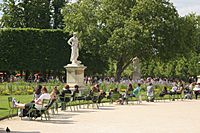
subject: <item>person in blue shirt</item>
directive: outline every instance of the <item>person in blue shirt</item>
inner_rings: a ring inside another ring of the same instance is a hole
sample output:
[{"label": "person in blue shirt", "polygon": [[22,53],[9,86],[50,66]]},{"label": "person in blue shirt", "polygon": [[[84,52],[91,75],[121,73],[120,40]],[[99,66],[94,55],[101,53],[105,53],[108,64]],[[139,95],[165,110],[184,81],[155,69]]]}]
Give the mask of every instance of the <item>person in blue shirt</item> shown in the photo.
[{"label": "person in blue shirt", "polygon": [[141,89],[140,87],[141,85],[139,82],[138,85],[133,91],[133,95],[134,97],[138,97]]}]

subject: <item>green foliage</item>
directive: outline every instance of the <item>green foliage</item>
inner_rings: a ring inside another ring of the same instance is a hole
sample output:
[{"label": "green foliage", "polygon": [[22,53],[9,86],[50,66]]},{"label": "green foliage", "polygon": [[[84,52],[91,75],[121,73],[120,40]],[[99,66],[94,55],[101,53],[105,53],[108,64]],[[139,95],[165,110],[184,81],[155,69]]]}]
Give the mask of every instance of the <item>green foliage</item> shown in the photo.
[{"label": "green foliage", "polygon": [[139,47],[141,51],[137,56],[141,59],[152,59],[152,57],[156,58],[160,58],[163,60],[165,60],[176,56],[176,52],[174,52],[180,44],[177,44],[176,38],[176,34],[178,34],[179,27],[177,22],[178,20],[178,14],[174,6],[167,0],[138,0],[135,7],[133,8],[132,13],[132,20],[137,21],[139,22],[139,26],[141,26],[142,31],[138,38],[139,39],[137,39],[141,46]]},{"label": "green foliage", "polygon": [[71,4],[67,4],[65,8],[63,10],[64,18],[65,26],[66,24],[65,30],[70,33],[74,32],[78,32],[79,39],[81,47],[80,54],[80,59],[88,68],[86,69],[86,73],[90,75],[100,74],[104,73],[108,66],[108,57],[103,48],[103,45],[106,41],[106,33],[101,30],[103,26],[99,20],[101,16],[99,16],[97,11],[99,10],[99,0],[81,0],[76,3]]},{"label": "green foliage", "polygon": [[2,27],[11,28],[36,28],[47,29],[52,28],[56,29],[59,28],[63,28],[63,22],[62,20],[63,18],[61,14],[61,10],[64,6],[65,2],[65,0],[3,0],[3,4],[0,4],[0,9],[3,13],[1,24]]},{"label": "green foliage", "polygon": [[[11,82],[9,83],[5,82],[0,84],[0,95],[25,95],[29,94],[27,95],[32,95],[34,91],[34,88],[39,84],[35,83],[29,83],[22,81],[18,82]],[[57,86],[59,91],[61,91],[63,87],[63,83],[59,82],[56,82],[52,83],[45,83],[40,85],[45,86],[46,86],[47,90],[48,88],[49,94],[52,91],[55,86]]]},{"label": "green foliage", "polygon": [[145,77],[151,76],[152,77],[173,78],[176,78],[186,80],[190,77],[194,77],[198,75],[199,75],[200,71],[200,64],[198,64],[200,57],[200,55],[198,54],[192,53],[194,54],[191,54],[190,58],[186,58],[184,57],[175,59],[177,60],[172,60],[168,62],[158,61],[148,61],[147,63],[143,63],[142,66],[142,73],[144,76]]},{"label": "green foliage", "polygon": [[63,15],[62,16],[61,11],[65,4],[65,0],[53,0],[52,3],[51,10],[52,8],[52,12],[53,16],[52,14],[53,25],[52,23],[53,26],[51,26],[55,29],[59,28],[62,29],[64,28]]},{"label": "green foliage", "polygon": [[[122,2],[118,0],[80,0],[76,3],[67,5],[64,9],[64,20],[66,25],[65,29],[69,32],[78,31],[81,39],[81,43],[83,47],[82,51],[88,55],[86,56],[82,56],[83,58],[88,57],[94,57],[98,58],[98,64],[102,64],[107,59],[106,63],[111,65],[116,63],[116,67],[115,71],[118,82],[122,73],[129,65],[132,61],[132,59],[136,56],[143,60],[151,60],[152,58],[157,59],[167,60],[175,58],[181,55],[185,52],[189,53],[193,49],[191,44],[181,42],[186,42],[185,38],[185,34],[181,34],[183,30],[184,23],[182,23],[176,10],[172,3],[166,0],[129,0]],[[154,71],[157,75],[165,76],[165,73],[160,74],[152,69],[147,71],[150,71],[153,75]],[[88,61],[93,63],[97,62],[89,58]],[[111,74],[112,74],[112,71],[106,71]],[[189,32],[187,28],[185,32]],[[191,26],[195,25],[192,22]],[[101,68],[105,67],[103,64]],[[188,47],[192,47],[189,50]],[[88,66],[92,65],[88,63]],[[109,67],[114,70],[113,67]],[[108,59],[109,56],[110,62]]]},{"label": "green foliage", "polygon": [[70,52],[70,48],[67,44],[66,46],[66,41],[68,38],[68,34],[60,30],[49,30],[29,29],[1,29],[0,32],[0,56],[1,56],[0,60],[1,64],[0,65],[0,69],[1,71],[10,70],[28,70],[32,71],[63,70],[63,66],[67,64],[69,60]]},{"label": "green foliage", "polygon": [[[200,16],[193,14],[188,15],[184,17],[180,17],[172,3],[167,0],[127,0],[122,2],[118,0],[80,0],[75,3],[68,3],[63,0],[3,0],[3,4],[0,5],[0,9],[3,13],[0,26],[5,27],[12,27],[10,28],[23,27],[50,28],[64,28],[69,33],[78,32],[79,39],[81,46],[79,59],[87,66],[86,74],[91,75],[99,74],[103,75],[107,74],[111,76],[116,75],[118,82],[121,75],[126,76],[131,76],[131,70],[130,64],[132,59],[136,56],[142,61],[142,72],[144,77],[150,76],[176,78],[180,78],[185,79],[189,76],[195,76],[200,73],[199,64],[196,63],[199,62],[200,40]],[[69,35],[60,30],[19,29],[0,29],[0,71],[12,71],[19,70],[35,72],[38,71],[42,72],[63,71],[62,67],[68,63],[69,59],[70,47],[65,43]],[[66,7],[62,9],[63,17],[61,14],[61,9],[66,3]]]}]

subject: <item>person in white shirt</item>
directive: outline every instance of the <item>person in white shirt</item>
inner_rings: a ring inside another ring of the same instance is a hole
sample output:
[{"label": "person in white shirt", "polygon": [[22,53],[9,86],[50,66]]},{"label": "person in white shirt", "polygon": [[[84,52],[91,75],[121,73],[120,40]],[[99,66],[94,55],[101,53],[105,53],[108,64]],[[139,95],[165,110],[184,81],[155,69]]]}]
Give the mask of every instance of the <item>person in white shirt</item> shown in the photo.
[{"label": "person in white shirt", "polygon": [[153,102],[154,100],[153,95],[154,97],[153,91],[153,87],[152,83],[148,83],[150,84],[147,86],[147,99],[148,97],[147,101],[149,101]]},{"label": "person in white shirt", "polygon": [[42,101],[45,99],[49,99],[48,100],[50,99],[50,95],[47,91],[47,88],[43,86],[41,90],[42,94],[38,99],[35,99],[35,101],[31,103],[24,104],[20,103],[16,103],[18,102],[14,99],[13,100],[13,106],[18,108],[27,109],[33,106],[34,103],[36,108],[37,109],[41,109],[42,105]]}]

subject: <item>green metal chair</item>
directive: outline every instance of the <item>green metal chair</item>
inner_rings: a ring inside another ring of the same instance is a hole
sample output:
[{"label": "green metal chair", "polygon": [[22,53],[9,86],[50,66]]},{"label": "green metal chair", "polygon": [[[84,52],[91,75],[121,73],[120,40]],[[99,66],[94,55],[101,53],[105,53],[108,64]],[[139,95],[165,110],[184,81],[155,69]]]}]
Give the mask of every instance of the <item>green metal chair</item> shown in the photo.
[{"label": "green metal chair", "polygon": [[83,100],[82,96],[78,93],[75,93],[74,98],[73,96],[73,101],[72,101],[74,105],[73,104],[75,110],[75,106],[77,110],[80,108],[81,108],[81,101]]},{"label": "green metal chair", "polygon": [[97,109],[99,109],[98,100],[99,96],[99,92],[93,92],[92,99],[92,105],[93,109],[96,105]]},{"label": "green metal chair", "polygon": [[53,106],[49,109],[51,109],[53,115],[55,115],[55,110],[57,115],[58,113],[58,99],[56,99],[54,103],[53,102]]},{"label": "green metal chair", "polygon": [[98,100],[99,96],[99,92],[93,92],[90,94],[90,98],[88,101],[86,98],[87,104],[87,108],[91,107],[90,106],[91,104],[93,109],[96,105],[97,110],[98,108],[99,110]]},{"label": "green metal chair", "polygon": [[43,99],[42,104],[42,109],[40,110],[41,116],[41,121],[43,117],[43,113],[44,115],[46,120],[50,120],[50,117],[48,109],[49,110],[48,108],[47,110],[45,106],[49,104],[50,100],[48,99]]},{"label": "green metal chair", "polygon": [[15,112],[14,113],[15,109],[17,111],[16,115],[18,112],[18,108],[13,106],[13,97],[8,97],[9,110],[9,114],[8,119],[11,118],[13,117],[11,116],[13,116]]},{"label": "green metal chair", "polygon": [[113,92],[111,96],[111,103],[115,102],[119,102],[120,98],[121,95],[119,95],[121,94],[117,92]]}]

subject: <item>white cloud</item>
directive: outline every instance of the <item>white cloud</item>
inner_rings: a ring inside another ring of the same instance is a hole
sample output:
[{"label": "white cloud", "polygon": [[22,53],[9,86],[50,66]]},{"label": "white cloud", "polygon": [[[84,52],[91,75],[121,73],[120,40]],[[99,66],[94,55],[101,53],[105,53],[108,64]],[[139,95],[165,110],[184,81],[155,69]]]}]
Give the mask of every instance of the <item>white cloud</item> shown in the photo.
[{"label": "white cloud", "polygon": [[177,9],[179,14],[182,16],[184,16],[190,13],[197,13],[195,14],[200,15],[200,1],[198,0],[170,0],[174,5]]}]

